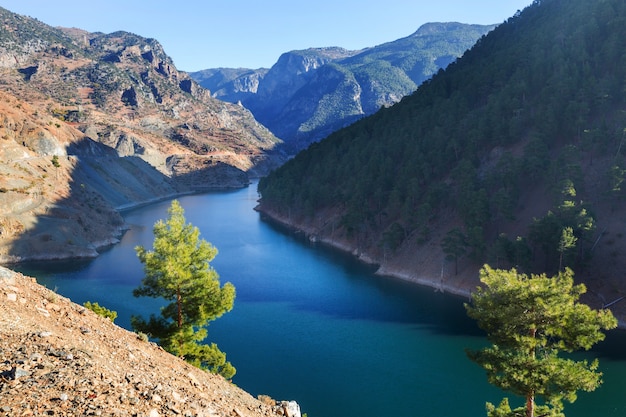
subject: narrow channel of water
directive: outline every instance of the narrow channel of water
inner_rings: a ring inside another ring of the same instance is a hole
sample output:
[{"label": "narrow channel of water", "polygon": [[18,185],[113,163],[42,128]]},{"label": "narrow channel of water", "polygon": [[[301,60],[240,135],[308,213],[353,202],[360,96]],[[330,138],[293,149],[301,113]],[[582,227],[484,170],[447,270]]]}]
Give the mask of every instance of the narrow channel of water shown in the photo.
[{"label": "narrow channel of water", "polygon": [[[473,322],[465,315],[461,299],[409,284],[375,276],[367,268],[336,252],[309,245],[262,222],[253,210],[257,199],[256,184],[244,190],[180,197],[187,220],[200,228],[202,237],[218,248],[219,254],[212,263],[224,282],[231,281],[238,290],[234,310],[209,325],[209,340],[217,343],[238,370],[233,382],[254,395],[267,394],[277,399],[296,400],[309,417],[403,417],[416,416],[473,417],[485,415],[484,401],[498,403],[505,394],[488,385],[483,371],[466,357],[464,349],[481,346],[485,341]],[[118,244],[93,261],[22,265],[18,270],[37,277],[40,282],[79,303],[92,300],[118,312],[117,324],[128,328],[130,315],[157,313],[160,304],[157,300],[133,298],[132,291],[142,279],[142,267],[133,251],[136,245],[152,246],[152,224],[167,217],[168,201],[126,212],[125,219],[132,227]],[[626,416],[626,335],[621,332],[614,332],[593,354],[600,357],[605,384],[594,393],[582,393],[575,404],[566,406],[567,417]]]}]

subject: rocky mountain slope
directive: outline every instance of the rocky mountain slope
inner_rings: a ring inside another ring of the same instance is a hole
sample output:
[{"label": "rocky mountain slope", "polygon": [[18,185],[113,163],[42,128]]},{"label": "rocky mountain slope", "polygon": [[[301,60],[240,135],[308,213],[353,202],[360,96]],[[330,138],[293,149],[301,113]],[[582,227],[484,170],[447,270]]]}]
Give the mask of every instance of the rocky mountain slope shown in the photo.
[{"label": "rocky mountain slope", "polygon": [[285,149],[293,153],[366,115],[370,115],[382,107],[390,106],[415,90],[421,83],[459,57],[483,35],[493,29],[494,25],[472,25],[456,23],[430,23],[424,25],[408,37],[359,51],[349,51],[338,47],[317,48],[283,53],[271,69],[211,69],[190,73],[199,83],[210,90],[213,96],[234,103],[240,102],[252,111],[256,118],[277,136],[285,141]]},{"label": "rocky mountain slope", "polygon": [[198,369],[164,351],[155,344],[140,340],[137,335],[115,325],[110,321],[35,283],[33,279],[0,267],[0,379],[0,416],[52,415],[59,416],[126,416],[263,417],[277,416],[300,417],[300,411],[296,402],[277,402],[266,396],[255,398],[221,377]]},{"label": "rocky mountain slope", "polygon": [[110,34],[90,33],[77,29],[53,28],[38,21],[0,8],[0,152],[0,208],[0,262],[96,255],[99,247],[114,242],[123,225],[117,209],[177,194],[214,189],[247,186],[250,176],[261,176],[284,161],[274,150],[279,140],[255,120],[251,113],[242,107],[215,99],[186,74],[178,71],[158,41],[123,32]]}]

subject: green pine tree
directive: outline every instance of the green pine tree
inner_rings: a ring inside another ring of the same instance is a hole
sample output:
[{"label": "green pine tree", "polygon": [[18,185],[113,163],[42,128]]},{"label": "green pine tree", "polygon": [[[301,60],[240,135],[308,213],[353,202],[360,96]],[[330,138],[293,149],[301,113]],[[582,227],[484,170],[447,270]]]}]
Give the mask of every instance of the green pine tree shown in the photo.
[{"label": "green pine tree", "polygon": [[[597,371],[598,361],[577,361],[559,356],[560,352],[571,352],[582,349],[587,350],[606,337],[602,331],[617,327],[617,322],[609,310],[596,311],[577,301],[585,291],[584,285],[574,285],[572,272],[569,268],[549,279],[545,274],[528,276],[515,271],[495,270],[486,265],[481,271],[481,281],[485,286],[478,289],[472,296],[472,305],[466,304],[468,315],[476,320],[493,345],[478,351],[468,351],[468,356],[486,370],[489,383],[527,399],[526,406],[511,410],[506,399],[498,407],[488,404],[488,415],[492,417],[535,416],[563,417],[563,400],[575,401],[577,390],[593,391],[600,385],[601,373]],[[544,399],[546,404],[535,407],[535,397]]]},{"label": "green pine tree", "polygon": [[446,259],[455,261],[455,275],[459,274],[458,273],[458,259],[464,255],[465,255],[468,246],[467,241],[467,237],[459,228],[454,228],[447,233],[441,243],[441,247],[446,255]]},{"label": "green pine tree", "polygon": [[141,246],[136,247],[137,254],[144,267],[145,276],[140,286],[132,292],[136,297],[145,296],[164,299],[170,303],[163,307],[159,318],[152,314],[148,321],[136,316],[131,317],[131,324],[136,331],[145,333],[156,339],[165,350],[197,366],[222,375],[229,380],[235,373],[235,368],[227,361],[224,353],[219,350],[215,344],[208,345],[200,343],[207,337],[207,324],[232,309],[235,296],[235,287],[229,283],[220,286],[219,275],[209,264],[217,254],[217,249],[205,240],[199,238],[199,229],[186,222],[183,208],[175,199],[168,211],[169,216],[166,222],[160,220],[153,226],[154,237],[153,250],[150,251]]}]

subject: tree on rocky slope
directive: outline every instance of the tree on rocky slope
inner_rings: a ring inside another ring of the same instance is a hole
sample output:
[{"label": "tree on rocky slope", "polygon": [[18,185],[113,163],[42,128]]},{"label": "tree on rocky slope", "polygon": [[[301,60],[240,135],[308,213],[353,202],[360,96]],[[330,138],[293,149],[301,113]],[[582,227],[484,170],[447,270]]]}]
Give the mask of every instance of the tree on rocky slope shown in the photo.
[{"label": "tree on rocky slope", "polygon": [[[489,417],[540,416],[563,417],[563,400],[575,401],[577,390],[593,391],[601,384],[601,373],[597,371],[598,362],[577,361],[559,356],[560,352],[571,352],[582,349],[587,350],[606,337],[602,331],[617,327],[617,322],[609,310],[596,311],[577,301],[585,291],[584,285],[574,285],[572,271],[567,269],[550,278],[544,274],[527,276],[516,271],[495,270],[486,265],[481,271],[481,282],[486,286],[473,293],[471,305],[466,304],[468,315],[476,320],[493,345],[477,351],[468,351],[468,356],[486,370],[489,383],[527,399],[525,407],[511,410],[507,398],[497,407],[487,404]],[[545,404],[535,407],[535,397],[544,398]]]},{"label": "tree on rocky slope", "polygon": [[169,216],[166,222],[159,220],[154,226],[153,232],[155,237],[152,252],[141,246],[136,247],[137,254],[144,267],[145,276],[140,285],[132,292],[136,297],[145,296],[164,299],[171,302],[161,309],[161,317],[156,317],[153,313],[148,321],[135,315],[130,320],[134,329],[147,334],[156,339],[165,350],[199,367],[221,375],[228,379],[235,375],[235,369],[226,359],[226,355],[213,343],[209,345],[200,343],[207,338],[207,324],[232,309],[235,296],[235,288],[230,282],[220,286],[219,275],[209,264],[217,254],[217,249],[203,239],[199,239],[199,229],[186,222],[183,209],[178,201],[174,200],[168,211]]}]

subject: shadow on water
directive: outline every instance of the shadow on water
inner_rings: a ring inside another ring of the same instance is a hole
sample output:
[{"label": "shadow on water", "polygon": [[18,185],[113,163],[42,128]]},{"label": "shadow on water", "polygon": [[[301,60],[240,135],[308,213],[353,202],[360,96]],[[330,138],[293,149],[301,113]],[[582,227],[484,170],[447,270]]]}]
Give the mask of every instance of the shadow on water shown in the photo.
[{"label": "shadow on water", "polygon": [[[299,296],[293,293],[287,300],[295,305],[299,310],[332,316],[336,318],[352,320],[362,320],[413,325],[429,330],[432,334],[467,336],[483,336],[484,334],[465,313],[464,303],[468,301],[466,298],[436,291],[432,288],[418,285],[393,277],[375,275],[378,266],[364,263],[350,254],[327,245],[310,242],[303,234],[283,225],[262,217],[263,222],[277,232],[287,236],[293,244],[298,245],[329,261],[342,270],[351,290],[359,289],[362,291],[346,297],[340,293],[336,298],[350,298],[352,302],[344,302],[338,299],[333,302],[320,303],[318,299],[309,295]],[[354,299],[363,293],[363,302]],[[332,301],[334,294],[327,294]],[[366,296],[375,293],[376,297]]]}]

